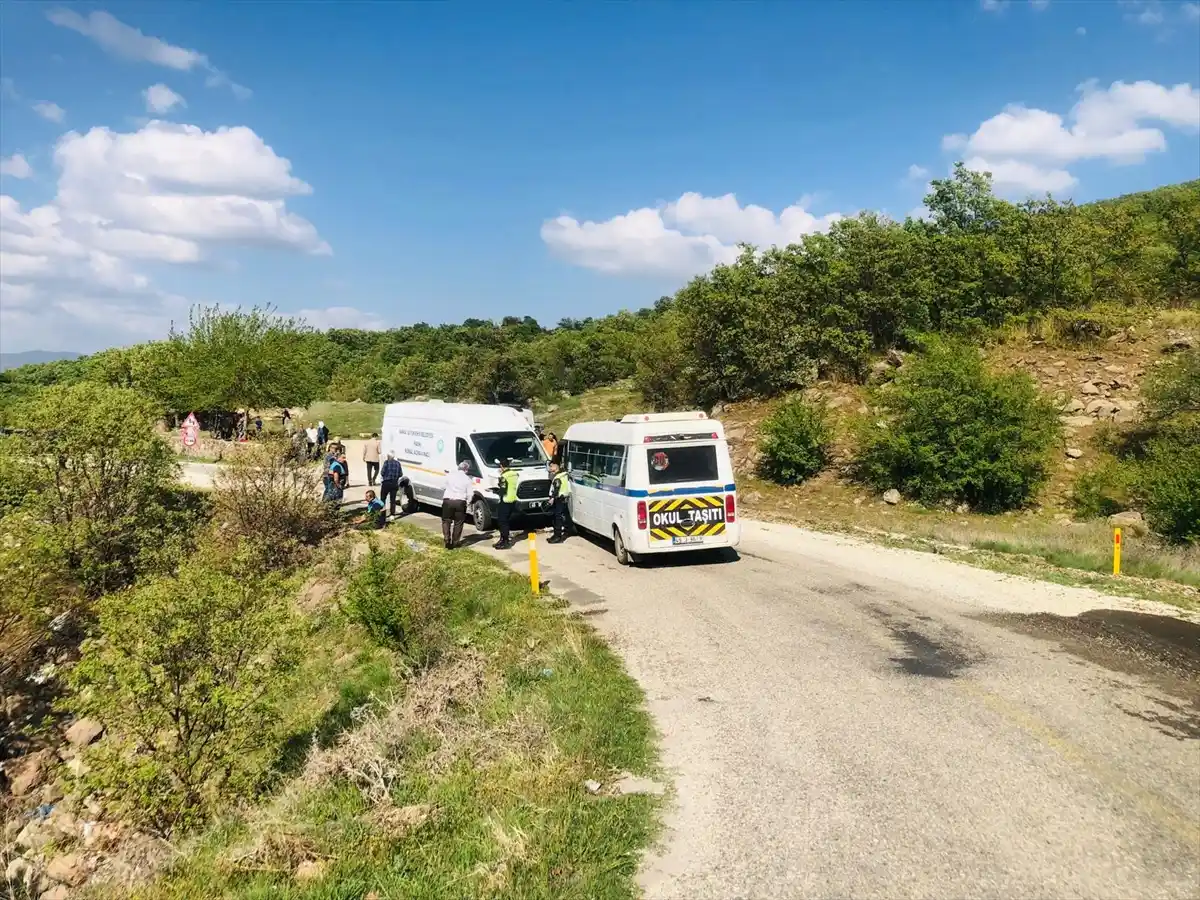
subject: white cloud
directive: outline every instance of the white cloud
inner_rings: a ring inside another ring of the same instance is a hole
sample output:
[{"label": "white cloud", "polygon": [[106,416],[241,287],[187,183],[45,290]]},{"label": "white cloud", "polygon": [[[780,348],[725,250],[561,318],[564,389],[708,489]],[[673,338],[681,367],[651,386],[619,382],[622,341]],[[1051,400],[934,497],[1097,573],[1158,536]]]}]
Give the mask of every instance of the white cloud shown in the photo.
[{"label": "white cloud", "polygon": [[906,180],[911,181],[918,181],[926,179],[930,173],[926,167],[916,164],[911,164],[908,169],[907,173]]},{"label": "white cloud", "polygon": [[0,175],[4,175],[19,179],[24,179],[30,177],[33,173],[33,169],[25,157],[21,153],[16,153],[9,157],[0,159]]},{"label": "white cloud", "polygon": [[1032,163],[1016,160],[1002,160],[998,162],[992,162],[979,157],[973,157],[965,161],[964,165],[973,171],[990,172],[993,177],[993,184],[1000,193],[1038,194],[1066,192],[1077,183],[1077,179],[1064,169],[1044,168]]},{"label": "white cloud", "polygon": [[139,30],[123,23],[105,11],[93,11],[86,18],[73,10],[57,8],[47,12],[47,17],[53,24],[73,30],[91,39],[111,55],[130,61],[146,62],[182,71],[188,71],[197,67],[206,68],[210,65],[205,55],[196,51],[168,44],[160,39],[146,35]]},{"label": "white cloud", "polygon": [[1080,36],[1084,36],[1088,33],[1086,27],[1082,26],[1078,26],[1075,30],[1076,35]]},{"label": "white cloud", "polygon": [[946,136],[941,143],[944,149],[963,152],[975,162],[994,171],[999,185],[1004,172],[1007,186],[1035,191],[1062,190],[1077,183],[1064,166],[1081,160],[1102,159],[1118,165],[1142,162],[1148,154],[1167,149],[1166,135],[1156,124],[1191,132],[1200,130],[1200,90],[1184,83],[1170,87],[1147,81],[1133,83],[1116,82],[1106,89],[1099,89],[1093,81],[1080,86],[1080,98],[1066,117],[1044,110],[1013,105],[982,123],[970,137],[959,134]]},{"label": "white cloud", "polygon": [[1049,0],[1029,0],[1031,6],[1036,12],[1044,11],[1049,5]]},{"label": "white cloud", "polygon": [[1182,5],[1181,10],[1185,20],[1194,23],[1200,23],[1200,3],[1194,2],[1187,2]]},{"label": "white cloud", "polygon": [[337,306],[321,309],[301,309],[295,316],[304,319],[308,325],[318,330],[339,329],[356,329],[372,331],[384,330],[387,326],[383,319],[375,313],[359,310],[353,307]]},{"label": "white cloud", "polygon": [[1140,25],[1152,27],[1163,24],[1165,17],[1162,5],[1160,0],[1120,0],[1120,5],[1130,10],[1126,17]]},{"label": "white cloud", "polygon": [[65,110],[53,102],[39,102],[33,106],[34,111],[43,118],[49,121],[57,123],[61,123],[65,116]]},{"label": "white cloud", "polygon": [[704,272],[719,263],[729,263],[737,257],[739,242],[762,247],[791,244],[806,234],[824,230],[842,216],[836,213],[817,218],[798,204],[786,208],[778,214],[757,205],[740,206],[733,193],[711,198],[689,191],[673,202],[654,208],[640,208],[601,222],[583,221],[564,215],[543,223],[540,235],[552,252],[574,264],[612,274],[637,274],[683,276]]},{"label": "white cloud", "polygon": [[69,132],[59,140],[53,156],[59,171],[57,196],[49,203],[25,211],[13,197],[0,194],[0,268],[4,281],[3,339],[6,345],[29,347],[44,341],[44,334],[66,334],[72,349],[90,349],[105,341],[124,342],[162,335],[170,321],[187,312],[187,300],[159,289],[138,263],[166,265],[192,264],[209,260],[219,246],[269,244],[318,255],[332,252],[311,223],[286,209],[286,197],[312,192],[310,186],[292,175],[290,161],[279,156],[251,130],[242,126],[207,132],[195,126],[152,121],[136,132],[120,133],[97,127],[84,134]]},{"label": "white cloud", "polygon": [[92,11],[86,17],[71,9],[55,8],[46,13],[51,23],[77,32],[89,38],[112,56],[131,62],[144,62],[179,71],[199,70],[210,73],[206,82],[210,87],[229,86],[239,100],[247,98],[251,93],[247,88],[235,84],[201,52],[168,43],[159,38],[146,35],[138,29],[123,23],[105,11]]},{"label": "white cloud", "polygon": [[158,83],[142,91],[148,113],[161,115],[169,112],[177,106],[185,107],[186,103],[183,97],[178,94],[165,84]]},{"label": "white cloud", "polygon": [[980,0],[980,8],[987,12],[1000,12],[1008,6],[1009,0]]}]

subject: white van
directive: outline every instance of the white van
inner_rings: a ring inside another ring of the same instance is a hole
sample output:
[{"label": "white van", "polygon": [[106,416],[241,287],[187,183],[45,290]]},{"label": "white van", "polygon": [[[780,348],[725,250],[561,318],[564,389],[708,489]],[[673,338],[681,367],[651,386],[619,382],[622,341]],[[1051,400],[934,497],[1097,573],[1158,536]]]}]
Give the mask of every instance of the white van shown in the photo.
[{"label": "white van", "polygon": [[491,530],[499,500],[498,488],[500,460],[510,458],[519,475],[516,516],[527,518],[549,515],[549,461],[536,435],[522,411],[503,405],[464,404],[433,401],[387,404],[381,431],[381,449],[384,460],[389,451],[395,454],[421,503],[440,508],[448,474],[465,460],[476,489],[468,507],[478,530]]},{"label": "white van", "polygon": [[722,424],[700,411],[656,414],[632,414],[614,422],[583,422],[568,427],[562,442],[562,456],[572,484],[570,511],[577,526],[614,541],[617,560],[626,566],[642,555],[737,547],[740,536],[733,471]]}]

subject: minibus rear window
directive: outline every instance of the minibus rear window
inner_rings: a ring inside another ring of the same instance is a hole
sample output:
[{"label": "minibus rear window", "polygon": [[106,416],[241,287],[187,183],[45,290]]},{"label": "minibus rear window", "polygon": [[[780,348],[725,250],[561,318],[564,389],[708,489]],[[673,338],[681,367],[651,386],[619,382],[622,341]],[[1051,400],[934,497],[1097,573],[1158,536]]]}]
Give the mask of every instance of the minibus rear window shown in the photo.
[{"label": "minibus rear window", "polygon": [[676,446],[662,447],[651,447],[646,450],[650,486],[706,481],[711,482],[718,480],[717,445],[704,445],[683,447]]}]

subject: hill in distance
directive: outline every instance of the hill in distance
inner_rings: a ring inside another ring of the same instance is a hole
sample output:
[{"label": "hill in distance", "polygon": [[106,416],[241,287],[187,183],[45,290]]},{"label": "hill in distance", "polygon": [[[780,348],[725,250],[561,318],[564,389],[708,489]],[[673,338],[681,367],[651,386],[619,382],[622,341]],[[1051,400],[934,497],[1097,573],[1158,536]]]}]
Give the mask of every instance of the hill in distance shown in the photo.
[{"label": "hill in distance", "polygon": [[37,364],[57,361],[78,359],[82,354],[72,352],[58,351],[33,350],[11,353],[0,353],[0,371],[31,364]]}]

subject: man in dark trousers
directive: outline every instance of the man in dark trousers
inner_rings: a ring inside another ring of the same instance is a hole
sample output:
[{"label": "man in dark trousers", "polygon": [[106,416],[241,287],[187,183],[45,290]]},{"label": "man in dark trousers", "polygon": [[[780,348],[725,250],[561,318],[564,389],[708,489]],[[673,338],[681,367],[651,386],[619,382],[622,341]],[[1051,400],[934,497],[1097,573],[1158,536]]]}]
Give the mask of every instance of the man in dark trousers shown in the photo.
[{"label": "man in dark trousers", "polygon": [[409,479],[403,476],[401,464],[395,457],[393,452],[389,451],[380,471],[380,494],[381,500],[388,503],[390,516],[396,516],[397,491],[403,487],[406,500],[406,504],[402,512],[407,513],[415,511],[417,502]]},{"label": "man in dark trousers", "polygon": [[473,491],[473,481],[468,472],[470,463],[463,461],[454,472],[449,473],[443,498],[441,516],[445,549],[454,549],[460,546],[462,532],[466,517],[468,503]]},{"label": "man in dark trousers", "polygon": [[510,459],[506,458],[501,461],[501,469],[498,489],[500,497],[497,514],[500,537],[499,541],[494,545],[494,549],[507,550],[513,546],[510,529],[511,518],[516,506],[519,473],[512,467]]},{"label": "man in dark trousers", "polygon": [[552,477],[550,491],[552,505],[553,525],[553,534],[548,543],[562,543],[566,538],[567,521],[569,514],[568,500],[571,493],[571,483],[567,472],[561,471],[558,463],[551,463],[549,469]]}]

